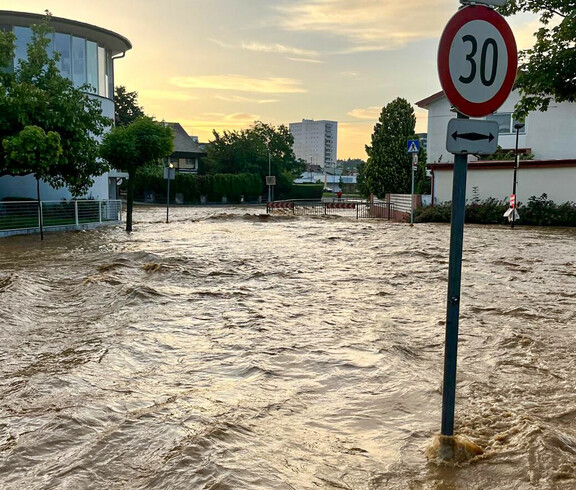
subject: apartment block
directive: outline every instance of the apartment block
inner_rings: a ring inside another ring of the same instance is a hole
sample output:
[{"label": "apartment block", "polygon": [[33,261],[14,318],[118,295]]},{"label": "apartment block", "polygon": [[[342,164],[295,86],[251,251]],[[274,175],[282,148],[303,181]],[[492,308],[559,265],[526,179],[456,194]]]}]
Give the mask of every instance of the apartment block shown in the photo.
[{"label": "apartment block", "polygon": [[303,119],[302,122],[289,124],[289,128],[294,138],[293,150],[297,158],[300,158],[312,165],[318,165],[323,168],[335,165],[337,158],[337,130],[338,124],[336,121]]}]

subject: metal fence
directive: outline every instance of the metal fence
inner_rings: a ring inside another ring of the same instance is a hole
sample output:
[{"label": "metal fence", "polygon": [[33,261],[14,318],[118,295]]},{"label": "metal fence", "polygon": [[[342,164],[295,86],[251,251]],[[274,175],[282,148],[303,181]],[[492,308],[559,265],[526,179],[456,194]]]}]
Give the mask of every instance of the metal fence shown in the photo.
[{"label": "metal fence", "polygon": [[391,213],[391,206],[387,203],[371,203],[364,201],[348,201],[344,200],[334,201],[302,201],[295,200],[291,201],[277,201],[267,204],[267,213],[275,212],[285,214],[292,214],[306,216],[322,216],[335,215],[357,219],[364,218],[377,218],[390,219]]},{"label": "metal fence", "polygon": [[39,206],[37,201],[6,201],[0,202],[0,232],[26,231],[33,232],[39,231],[40,218],[44,229],[78,229],[106,223],[120,222],[122,218],[122,202],[118,200],[75,200],[71,201],[41,201]]}]

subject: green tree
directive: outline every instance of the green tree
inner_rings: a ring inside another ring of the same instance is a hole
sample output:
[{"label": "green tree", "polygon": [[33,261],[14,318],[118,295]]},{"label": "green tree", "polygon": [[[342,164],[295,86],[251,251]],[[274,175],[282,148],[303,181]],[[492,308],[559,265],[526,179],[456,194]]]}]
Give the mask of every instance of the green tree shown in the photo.
[{"label": "green tree", "polygon": [[134,91],[132,92],[128,92],[125,86],[116,86],[114,95],[115,111],[115,122],[117,126],[126,126],[140,117],[146,116],[143,109],[144,108],[138,105],[138,93]]},{"label": "green tree", "polygon": [[129,177],[127,187],[127,208],[126,231],[131,232],[135,184],[137,172],[146,166],[157,162],[171,154],[173,150],[173,133],[171,129],[163,124],[155,121],[149,117],[142,117],[127,126],[117,126],[104,136],[100,149],[100,156],[112,166],[128,173]]},{"label": "green tree", "polygon": [[294,178],[300,175],[305,169],[305,163],[295,158],[292,148],[293,136],[285,125],[275,126],[258,121],[249,128],[238,131],[225,131],[221,134],[213,130],[214,139],[207,145],[207,156],[205,166],[207,173],[247,173],[258,174],[263,179],[268,174],[269,158],[273,174],[277,176],[287,173],[291,174]]},{"label": "green tree", "polygon": [[[60,55],[56,51],[51,57],[48,53],[51,32],[49,15],[44,23],[32,27],[32,38],[27,47],[27,59],[20,60],[18,65],[12,70],[14,47],[14,35],[9,32],[0,32],[0,141],[15,136],[28,126],[37,126],[47,133],[54,132],[61,137],[62,155],[44,170],[42,178],[55,188],[67,185],[73,195],[83,195],[93,183],[93,177],[102,174],[108,167],[98,159],[98,138],[110,124],[110,120],[102,115],[100,103],[83,91],[89,91],[88,85],[76,89],[68,78],[62,77],[57,65]],[[30,173],[26,165],[18,166],[13,159],[9,164],[2,144],[0,147],[0,175],[26,175]]]},{"label": "green tree", "polygon": [[[57,132],[50,131],[47,133],[41,128],[37,126],[26,126],[21,132],[16,135],[5,138],[2,143],[5,153],[6,164],[7,168],[26,169],[26,174],[34,174],[37,185],[37,196],[38,206],[40,209],[41,204],[40,187],[39,182],[50,175],[50,171],[59,164],[62,151],[61,139]],[[39,226],[42,240],[43,238],[42,221],[40,217]],[[39,217],[43,216],[40,211]]]},{"label": "green tree", "polygon": [[366,162],[363,162],[357,165],[357,192],[365,198],[368,198],[370,194],[366,181],[365,170],[366,172]]},{"label": "green tree", "polygon": [[533,47],[520,53],[520,68],[516,83],[520,91],[522,98],[516,107],[515,117],[520,120],[524,119],[529,111],[538,110],[546,111],[552,100],[576,102],[576,7],[573,0],[511,0],[504,6],[499,9],[502,14],[507,16],[523,12],[538,14],[541,25],[535,34],[535,43]]},{"label": "green tree", "polygon": [[[366,145],[366,151],[369,157],[364,170],[363,183],[367,190],[379,197],[383,197],[386,193],[410,193],[411,187],[411,169],[412,161],[411,156],[407,152],[407,139],[418,139],[414,132],[416,120],[412,106],[404,98],[398,98],[382,108],[379,120],[374,127],[370,145]],[[419,156],[420,166],[425,165],[426,158],[425,151],[421,147]],[[416,185],[418,186],[423,177],[422,172],[417,172]]]}]

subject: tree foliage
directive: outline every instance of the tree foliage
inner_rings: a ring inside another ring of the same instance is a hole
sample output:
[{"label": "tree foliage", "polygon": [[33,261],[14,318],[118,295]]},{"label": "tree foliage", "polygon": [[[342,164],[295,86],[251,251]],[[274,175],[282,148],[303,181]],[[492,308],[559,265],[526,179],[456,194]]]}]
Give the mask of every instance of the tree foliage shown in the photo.
[{"label": "tree foliage", "polygon": [[[388,193],[411,193],[411,175],[412,157],[407,152],[407,140],[416,138],[415,131],[416,118],[412,107],[404,98],[398,98],[382,108],[379,120],[375,125],[371,140],[371,145],[366,145],[368,160],[362,174],[361,187],[381,198]],[[415,179],[417,192],[422,191],[425,184],[425,168],[426,156],[425,151],[421,146],[419,156],[419,164]]]},{"label": "tree foliage", "polygon": [[125,86],[115,87],[114,99],[115,107],[115,122],[117,126],[126,126],[140,117],[146,116],[143,109],[144,108],[138,105],[138,93],[134,91],[132,92],[128,92]]},{"label": "tree foliage", "polygon": [[132,232],[132,216],[136,175],[137,171],[148,165],[159,162],[160,159],[167,157],[172,153],[174,136],[171,129],[163,124],[155,121],[149,117],[142,117],[127,126],[117,126],[104,136],[100,150],[100,156],[113,167],[128,173],[127,211],[126,230]]},{"label": "tree foliage", "polygon": [[293,137],[286,125],[274,126],[257,120],[250,128],[237,131],[225,131],[221,134],[214,130],[213,134],[214,138],[207,146],[208,155],[205,161],[205,173],[227,173],[231,174],[244,173],[258,174],[262,179],[268,174],[269,160],[269,150],[272,173],[277,176],[288,172],[294,176],[298,176],[305,170],[305,163],[296,159],[292,149]]},{"label": "tree foliage", "polygon": [[[104,131],[111,121],[102,115],[100,103],[82,90],[88,90],[88,86],[75,88],[70,80],[61,76],[57,63],[60,57],[59,53],[48,55],[49,36],[52,31],[49,24],[50,16],[42,24],[31,27],[32,39],[27,48],[27,59],[21,59],[15,69],[11,70],[14,53],[14,35],[10,32],[0,32],[0,140],[17,136],[28,126],[35,126],[42,129],[46,134],[57,133],[61,141],[62,152],[58,160],[53,162],[44,169],[42,178],[55,188],[67,185],[73,195],[83,195],[93,183],[93,177],[101,174],[108,169],[98,158],[98,144],[96,140]],[[15,159],[7,160],[4,145],[0,145],[0,175],[25,175],[30,173],[28,165],[19,166]]]},{"label": "tree foliage", "polygon": [[2,143],[5,152],[6,166],[9,169],[14,168],[20,171],[24,168],[27,174],[33,174],[36,179],[42,179],[48,177],[52,168],[59,165],[60,157],[62,153],[61,139],[58,133],[51,131],[47,133],[41,128],[37,126],[27,126],[21,132],[16,135],[5,138]]},{"label": "tree foliage", "polygon": [[516,83],[521,93],[522,99],[516,107],[516,117],[522,121],[530,110],[546,110],[553,99],[558,102],[567,101],[576,102],[576,7],[573,0],[511,0],[504,6],[499,9],[502,14],[507,16],[522,12],[538,14],[541,25],[535,35],[535,43],[533,47],[520,53],[520,69]]}]

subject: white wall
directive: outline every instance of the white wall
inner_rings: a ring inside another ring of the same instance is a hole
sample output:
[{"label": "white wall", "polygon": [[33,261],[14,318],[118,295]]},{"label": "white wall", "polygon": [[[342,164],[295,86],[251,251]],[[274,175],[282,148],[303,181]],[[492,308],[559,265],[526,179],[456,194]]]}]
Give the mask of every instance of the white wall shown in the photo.
[{"label": "white wall", "polygon": [[[525,134],[520,134],[519,141],[519,148],[530,148],[536,159],[564,159],[576,158],[576,148],[571,142],[576,132],[576,103],[551,103],[547,112],[530,112],[526,120]],[[447,152],[446,147],[447,126],[449,120],[456,117],[456,113],[450,111],[450,104],[446,96],[430,104],[428,110],[428,163],[445,162],[453,162],[453,155]],[[511,113],[519,99],[518,91],[513,91],[497,113]],[[511,149],[515,147],[515,133],[509,134],[500,134],[498,143],[502,148]],[[474,160],[474,156],[469,159]]]},{"label": "white wall", "polygon": [[[576,167],[552,168],[523,168],[521,163],[518,173],[517,200],[526,204],[531,196],[539,197],[545,192],[549,198],[559,204],[571,201],[576,202]],[[470,203],[474,197],[473,188],[478,186],[478,197],[482,200],[494,198],[505,201],[512,192],[513,182],[513,169],[491,169],[479,170],[469,170],[467,175],[466,198]],[[452,200],[452,186],[453,174],[452,170],[435,170],[434,175],[434,195],[435,203],[447,202]]]}]

